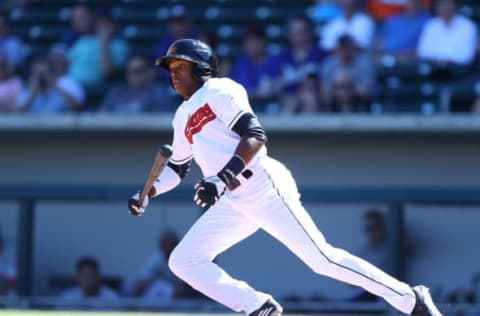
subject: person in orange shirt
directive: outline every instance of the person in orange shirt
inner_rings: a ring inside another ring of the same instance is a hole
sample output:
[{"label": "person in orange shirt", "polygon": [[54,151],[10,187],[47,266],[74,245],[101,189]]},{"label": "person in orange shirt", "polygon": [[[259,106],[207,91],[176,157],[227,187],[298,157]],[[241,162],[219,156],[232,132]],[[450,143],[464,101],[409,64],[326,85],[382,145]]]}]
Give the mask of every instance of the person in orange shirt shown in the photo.
[{"label": "person in orange shirt", "polygon": [[[405,5],[406,0],[369,0],[367,4],[367,11],[371,16],[377,20],[382,21],[392,16],[403,12]],[[422,0],[424,6],[427,10],[431,8],[432,0]]]}]

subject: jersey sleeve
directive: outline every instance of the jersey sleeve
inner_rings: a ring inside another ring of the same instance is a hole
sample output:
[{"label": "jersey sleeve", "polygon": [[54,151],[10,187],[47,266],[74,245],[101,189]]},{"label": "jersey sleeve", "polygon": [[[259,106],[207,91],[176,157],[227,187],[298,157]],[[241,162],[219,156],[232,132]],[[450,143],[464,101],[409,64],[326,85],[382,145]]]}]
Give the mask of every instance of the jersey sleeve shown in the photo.
[{"label": "jersey sleeve", "polygon": [[219,119],[227,125],[230,130],[233,127],[243,114],[248,113],[254,114],[249,102],[247,93],[244,87],[237,83],[229,80],[230,81],[226,81],[227,84],[212,89],[212,104],[213,110]]},{"label": "jersey sleeve", "polygon": [[170,161],[175,164],[180,165],[185,163],[192,159],[193,156],[190,144],[188,142],[184,134],[184,126],[181,124],[180,119],[183,115],[181,113],[177,112],[174,118],[173,123],[173,127],[174,131],[172,147],[173,153]]}]

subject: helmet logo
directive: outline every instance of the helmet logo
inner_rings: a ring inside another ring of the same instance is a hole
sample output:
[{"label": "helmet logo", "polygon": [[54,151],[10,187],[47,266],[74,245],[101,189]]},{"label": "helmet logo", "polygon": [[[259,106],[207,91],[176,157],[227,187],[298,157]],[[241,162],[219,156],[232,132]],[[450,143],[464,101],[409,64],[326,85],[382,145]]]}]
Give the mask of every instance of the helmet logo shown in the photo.
[{"label": "helmet logo", "polygon": [[171,46],[173,47],[170,47],[167,53],[167,55],[176,54],[177,50],[177,47],[175,46]]}]

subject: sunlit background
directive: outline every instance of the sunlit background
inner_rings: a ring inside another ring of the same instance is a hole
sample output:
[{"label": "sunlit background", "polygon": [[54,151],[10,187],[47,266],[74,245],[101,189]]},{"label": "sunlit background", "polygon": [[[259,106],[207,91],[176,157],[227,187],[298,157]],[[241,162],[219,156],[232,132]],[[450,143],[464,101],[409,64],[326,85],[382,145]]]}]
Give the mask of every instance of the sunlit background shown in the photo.
[{"label": "sunlit background", "polygon": [[[329,242],[366,259],[409,284],[426,284],[446,315],[480,315],[480,256],[477,250],[480,219],[480,180],[478,176],[480,121],[480,85],[478,31],[480,2],[472,0],[201,0],[193,1],[117,0],[1,0],[0,25],[0,307],[10,310],[49,310],[227,313],[231,311],[198,293],[172,275],[166,264],[167,255],[203,211],[193,204],[193,184],[202,176],[196,167],[176,190],[154,200],[143,217],[129,216],[126,200],[142,186],[159,146],[171,142],[171,118],[181,101],[171,88],[168,73],[154,66],[154,59],[165,54],[170,44],[177,38],[198,38],[210,44],[220,57],[219,76],[231,77],[246,87],[252,107],[267,131],[269,154],[285,163],[296,178],[305,206]],[[384,302],[356,288],[314,274],[285,247],[261,231],[215,259],[226,271],[263,291],[272,293],[290,314],[386,314],[395,312]]]}]

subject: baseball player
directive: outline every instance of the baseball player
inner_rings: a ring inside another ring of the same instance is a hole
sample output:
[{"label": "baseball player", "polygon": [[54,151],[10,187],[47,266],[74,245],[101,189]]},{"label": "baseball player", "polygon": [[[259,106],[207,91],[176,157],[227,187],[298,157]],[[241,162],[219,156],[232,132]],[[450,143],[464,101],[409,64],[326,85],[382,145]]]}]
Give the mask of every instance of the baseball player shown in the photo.
[{"label": "baseball player", "polygon": [[194,158],[204,176],[195,186],[194,200],[199,205],[208,209],[194,224],[170,255],[169,266],[174,273],[202,293],[236,311],[255,316],[281,316],[282,308],[269,294],[258,291],[245,282],[233,278],[212,261],[221,253],[254,233],[261,228],[284,244],[315,272],[363,288],[367,291],[383,298],[399,311],[416,316],[442,316],[433,302],[428,289],[423,286],[412,287],[390,276],[371,264],[345,251],[329,245],[303,206],[293,177],[285,166],[267,155],[265,132],[251,108],[245,89],[230,78],[216,78],[217,68],[217,58],[211,48],[201,41],[190,39],[181,39],[172,44],[165,55],[156,61],[156,65],[169,71],[172,86],[184,100],[177,110],[173,120],[173,154],[167,166],[154,184],[146,199],[140,204],[138,192],[128,202],[129,211],[135,215],[143,214],[148,204],[148,199],[175,188],[187,174]]}]

